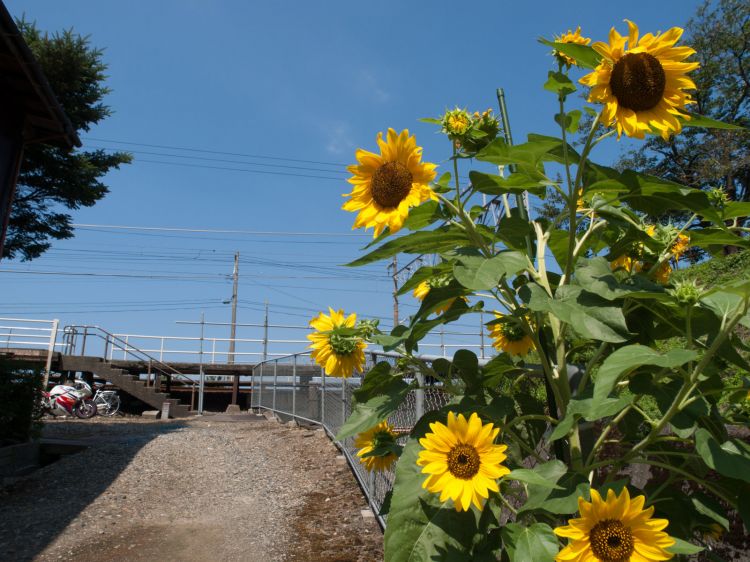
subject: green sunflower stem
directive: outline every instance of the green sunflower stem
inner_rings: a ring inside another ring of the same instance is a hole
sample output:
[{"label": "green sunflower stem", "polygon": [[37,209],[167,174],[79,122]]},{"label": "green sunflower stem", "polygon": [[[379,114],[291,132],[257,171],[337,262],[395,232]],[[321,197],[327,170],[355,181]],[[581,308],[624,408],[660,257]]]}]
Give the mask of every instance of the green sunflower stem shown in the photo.
[{"label": "green sunflower stem", "polygon": [[[576,243],[575,232],[576,234],[576,223],[575,219],[576,209],[577,194],[582,181],[583,174],[588,156],[593,146],[593,141],[601,116],[601,111],[594,120],[585,142],[577,169],[575,179],[568,193],[568,204],[570,215],[569,233],[568,254],[568,260],[559,284],[563,285],[570,281],[570,279],[574,265],[574,251]],[[563,143],[564,150],[567,144]]]}]

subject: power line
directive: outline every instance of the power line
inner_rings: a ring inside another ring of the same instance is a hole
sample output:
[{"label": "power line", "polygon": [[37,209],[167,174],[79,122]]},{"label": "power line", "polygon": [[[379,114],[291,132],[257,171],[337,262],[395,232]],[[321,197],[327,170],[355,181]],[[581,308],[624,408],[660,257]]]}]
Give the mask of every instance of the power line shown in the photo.
[{"label": "power line", "polygon": [[[253,170],[242,168],[235,168],[223,166],[213,166],[201,164],[192,164],[177,162],[172,162],[157,160],[144,159],[140,158],[133,161],[139,163],[143,162],[166,165],[219,170],[271,175],[299,177],[314,179],[333,180],[333,181],[342,182],[344,178],[338,177],[319,176],[315,175],[291,173],[287,172],[281,172],[262,170]],[[332,169],[331,173],[335,173]]]},{"label": "power line", "polygon": [[277,156],[227,152],[203,149],[165,145],[151,144],[104,139],[92,137],[84,137],[84,140],[92,140],[98,142],[106,142],[131,146],[143,146],[147,147],[174,150],[179,150],[191,152],[232,156],[252,158],[285,161],[334,166],[346,166],[349,164],[338,162],[329,162],[310,160],[297,159]]},{"label": "power line", "polygon": [[72,224],[71,226],[78,228],[95,228],[119,230],[163,231],[170,232],[216,233],[219,234],[239,234],[265,236],[269,235],[282,236],[311,236],[334,237],[360,237],[371,238],[371,235],[359,233],[321,232],[289,231],[256,231],[224,229],[197,229],[178,227],[154,227],[122,225],[84,224]]},{"label": "power line", "polygon": [[[313,168],[302,166],[295,166],[280,164],[270,164],[232,160],[193,156],[166,153],[162,152],[158,152],[131,150],[130,152],[137,154],[144,154],[154,156],[158,156],[196,160],[244,165],[261,166],[285,169],[299,170],[315,172],[348,174],[347,170],[334,170],[318,168]],[[91,148],[108,151],[113,151],[114,149],[107,147],[100,147],[92,146]]]}]

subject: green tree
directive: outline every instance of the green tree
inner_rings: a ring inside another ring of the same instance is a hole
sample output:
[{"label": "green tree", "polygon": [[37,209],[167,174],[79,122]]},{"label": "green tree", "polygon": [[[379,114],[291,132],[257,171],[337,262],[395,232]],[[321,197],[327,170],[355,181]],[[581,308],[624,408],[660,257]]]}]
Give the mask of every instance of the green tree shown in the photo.
[{"label": "green tree", "polygon": [[[696,103],[691,109],[695,112],[715,119],[745,127],[750,126],[750,4],[745,0],[717,0],[705,2],[686,26],[686,43],[696,50],[700,68],[691,74],[697,86]],[[698,189],[721,189],[731,201],[750,201],[750,133],[743,131],[716,129],[686,128],[683,133],[672,138],[667,142],[655,136],[620,160],[619,168],[632,168],[662,177]],[[737,247],[725,247],[727,253],[733,252]]]},{"label": "green tree", "polygon": [[[101,180],[108,171],[132,160],[132,156],[124,152],[70,150],[50,145],[31,145],[25,149],[3,253],[4,258],[20,258],[25,261],[38,257],[50,247],[52,240],[73,237],[72,217],[64,211],[92,206],[108,193],[108,188]],[[39,62],[53,90],[77,132],[85,132],[111,114],[110,108],[101,101],[110,90],[104,85],[107,66],[103,61],[103,51],[90,45],[89,39],[68,30],[50,35],[39,30],[34,23],[23,20],[16,22],[26,42]]]}]

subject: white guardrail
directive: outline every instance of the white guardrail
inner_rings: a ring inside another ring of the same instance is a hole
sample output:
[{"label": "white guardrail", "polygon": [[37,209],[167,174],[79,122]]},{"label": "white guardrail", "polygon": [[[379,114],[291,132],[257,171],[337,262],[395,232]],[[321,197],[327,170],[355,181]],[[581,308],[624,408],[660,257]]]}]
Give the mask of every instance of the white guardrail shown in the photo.
[{"label": "white guardrail", "polygon": [[47,355],[45,369],[45,380],[48,378],[54,353],[56,346],[62,347],[64,343],[57,343],[59,320],[46,320],[0,317],[0,349],[4,348],[8,349],[12,347],[38,349],[47,349]]}]

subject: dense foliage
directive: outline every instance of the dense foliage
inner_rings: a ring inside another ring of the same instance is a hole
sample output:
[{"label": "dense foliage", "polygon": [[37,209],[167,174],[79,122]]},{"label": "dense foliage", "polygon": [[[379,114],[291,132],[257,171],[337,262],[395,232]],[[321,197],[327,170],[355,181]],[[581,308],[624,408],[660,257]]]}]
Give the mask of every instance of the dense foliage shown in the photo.
[{"label": "dense foliage", "polygon": [[[29,260],[37,257],[49,248],[52,239],[65,239],[73,236],[72,217],[63,210],[92,206],[107,194],[108,188],[101,180],[107,172],[131,161],[129,153],[98,150],[68,150],[62,147],[47,145],[30,145],[25,148],[2,257]],[[88,38],[79,36],[71,30],[52,35],[40,32],[33,23],[21,20],[17,22],[26,42],[34,54],[72,125],[79,133],[85,132],[112,113],[102,100],[110,90],[104,86],[106,66],[102,59],[102,50],[90,46]]]},{"label": "dense foliage", "polygon": [[26,442],[29,438],[37,435],[41,427],[40,421],[42,413],[39,400],[42,387],[42,377],[39,371],[16,362],[0,361],[0,446],[10,444]]},{"label": "dense foliage", "polygon": [[[722,190],[704,191],[643,172],[600,165],[591,160],[597,146],[615,135],[672,140],[697,127],[744,132],[731,125],[687,111],[693,100],[694,49],[677,44],[683,31],[675,27],[662,34],[642,33],[629,21],[627,35],[611,29],[608,42],[589,43],[577,30],[556,41],[541,41],[554,49],[558,69],[549,71],[544,87],[558,102],[559,137],[530,134],[526,142],[513,146],[498,136],[500,125],[492,116],[455,109],[434,121],[451,143],[453,170],[438,177],[407,130],[377,136],[380,154],[359,149],[345,209],[356,212],[355,226],[375,228],[376,240],[351,267],[389,259],[400,253],[438,255],[438,264],[418,269],[398,292],[415,291],[422,305],[407,323],[386,334],[340,310],[314,320],[316,360],[331,374],[343,377],[364,366],[360,353],[367,341],[401,353],[395,365],[381,362],[366,374],[351,415],[337,437],[360,436],[362,462],[371,470],[396,461],[395,482],[387,513],[385,548],[388,561],[458,560],[551,561],[656,561],[703,551],[739,517],[750,530],[750,447],[746,439],[748,424],[748,348],[737,333],[750,327],[750,278],[713,279],[710,287],[672,273],[691,246],[718,255],[726,245],[749,248],[748,230],[738,218],[750,215],[750,203],[730,200]],[[481,310],[495,311],[487,327],[499,354],[484,364],[469,350],[458,350],[451,360],[422,361],[418,342],[432,329]],[[425,414],[398,443],[387,421],[414,389],[430,385],[445,394],[448,406]],[[528,218],[521,204],[526,192],[543,198],[550,187],[564,204],[555,216]],[[475,203],[481,196],[498,197],[504,211],[495,225],[483,224],[484,209]],[[593,117],[585,142],[574,148],[567,140],[586,113]],[[588,86],[588,106],[569,107],[579,83]],[[469,184],[460,182],[463,165],[485,166],[468,172]],[[653,222],[659,216],[674,216],[673,222]],[[588,74],[573,79],[579,67]]]}]

